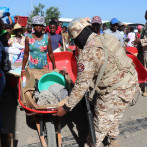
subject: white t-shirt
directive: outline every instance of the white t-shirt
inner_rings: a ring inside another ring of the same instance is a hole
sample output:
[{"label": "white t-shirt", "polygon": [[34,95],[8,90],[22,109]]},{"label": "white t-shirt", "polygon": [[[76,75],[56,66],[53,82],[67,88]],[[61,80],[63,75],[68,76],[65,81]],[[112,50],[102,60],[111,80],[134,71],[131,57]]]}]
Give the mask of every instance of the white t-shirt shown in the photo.
[{"label": "white t-shirt", "polygon": [[124,45],[124,40],[121,34],[120,35],[120,31],[116,30],[116,32],[114,32],[109,29],[105,30],[104,29],[104,33],[114,36],[121,42],[122,46]]},{"label": "white t-shirt", "polygon": [[134,32],[130,32],[130,34],[129,32],[127,37],[130,39],[127,45],[128,46],[133,47],[135,46],[131,43],[135,40],[135,33]]}]

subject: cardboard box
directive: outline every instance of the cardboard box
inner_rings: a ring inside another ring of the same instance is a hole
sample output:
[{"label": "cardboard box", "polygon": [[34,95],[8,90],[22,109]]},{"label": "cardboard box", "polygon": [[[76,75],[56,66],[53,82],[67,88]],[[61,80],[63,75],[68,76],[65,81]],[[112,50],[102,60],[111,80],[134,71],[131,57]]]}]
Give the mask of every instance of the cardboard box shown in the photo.
[{"label": "cardboard box", "polygon": [[[39,80],[43,75],[50,72],[53,72],[45,69],[31,69],[27,67],[25,72],[26,74],[26,85],[23,89],[22,84],[22,80],[20,80],[20,87],[21,101],[23,104],[24,105],[29,108],[37,110],[46,110],[51,108],[55,108],[58,107],[63,106],[67,99],[68,98],[66,98],[58,103],[53,105],[49,105],[39,106],[35,101],[35,97],[34,99],[33,94],[35,90],[34,85],[35,87],[35,79],[38,79]],[[58,72],[60,71],[54,70],[57,72]],[[70,87],[68,82],[68,87]]]}]

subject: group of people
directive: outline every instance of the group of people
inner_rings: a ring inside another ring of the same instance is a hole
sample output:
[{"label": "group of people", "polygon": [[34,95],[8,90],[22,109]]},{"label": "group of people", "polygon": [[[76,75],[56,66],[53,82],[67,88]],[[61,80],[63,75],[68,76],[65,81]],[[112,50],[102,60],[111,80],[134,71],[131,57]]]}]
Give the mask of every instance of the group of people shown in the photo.
[{"label": "group of people", "polygon": [[[34,16],[32,19],[32,23],[28,24],[26,28],[21,26],[18,22],[16,24],[12,23],[11,16],[10,18],[10,13],[7,13],[8,16],[10,24],[8,24],[4,23],[2,19],[0,19],[0,36],[1,48],[9,53],[9,60],[13,63],[18,62],[22,62],[22,70],[23,72],[25,66],[28,59],[29,57],[29,64],[30,68],[37,68],[41,69],[44,68],[48,68],[47,57],[47,52],[50,59],[53,65],[53,69],[57,68],[56,67],[54,59],[53,52],[60,47],[70,45],[70,40],[69,35],[67,31],[67,27],[65,26],[62,27],[63,23],[62,22],[58,22],[58,18],[52,18],[47,27],[45,25],[45,21],[44,17],[40,16]],[[1,74],[3,74],[2,72],[1,70]]]},{"label": "group of people", "polygon": [[[16,47],[20,49],[22,54],[22,61],[21,76],[25,76],[25,69],[27,60],[30,68],[41,69],[48,68],[47,57],[47,53],[52,63],[53,69],[56,69],[56,63],[54,57],[53,51],[59,47],[70,43],[70,38],[74,40],[75,45],[81,50],[77,60],[78,73],[74,88],[73,88],[64,105],[55,109],[57,112],[53,115],[61,117],[73,109],[81,100],[88,89],[89,93],[89,101],[94,107],[94,113],[93,111],[96,136],[96,143],[95,145],[88,139],[84,146],[94,147],[93,146],[99,147],[106,135],[108,135],[110,139],[109,147],[118,147],[118,136],[119,132],[118,127],[121,119],[125,110],[134,97],[137,91],[139,90],[137,73],[131,59],[127,57],[124,47],[129,37],[127,45],[130,46],[131,44],[136,45],[142,44],[142,53],[143,55],[145,68],[147,68],[147,24],[145,25],[142,40],[139,30],[133,41],[132,39],[132,33],[133,31],[130,27],[130,34],[124,33],[125,31],[124,25],[119,22],[116,18],[111,19],[110,24],[110,28],[106,29],[106,25],[102,25],[104,29],[101,29],[102,21],[99,16],[95,16],[90,20],[79,18],[73,19],[68,28],[64,26],[62,27],[63,23],[58,21],[56,18],[52,19],[47,27],[44,29],[45,19],[41,16],[34,16],[32,19],[32,23],[25,28],[21,27],[18,23],[14,25],[14,28],[10,32],[4,31],[3,23],[0,19],[0,52],[5,48],[2,47]],[[3,71],[0,69],[0,81],[4,76]],[[145,15],[147,21],[147,12],[146,10]],[[11,37],[10,34],[15,36]],[[0,61],[2,59],[0,55]],[[140,26],[138,26],[141,30]]]},{"label": "group of people", "polygon": [[[123,23],[121,22],[116,18],[112,18],[110,22],[110,28],[107,28],[107,25],[104,23],[103,25],[101,19],[99,16],[94,16],[91,21],[92,27],[93,27],[93,31],[98,34],[103,33],[109,34],[115,36],[120,41],[123,46],[126,45],[124,46],[131,47],[136,47],[133,43],[134,40],[135,42],[135,39],[139,38],[140,40],[141,36],[142,30],[143,29],[141,25],[138,25],[136,34],[134,31],[134,28],[129,26],[127,26]],[[102,30],[100,29],[101,27],[102,24]]]}]

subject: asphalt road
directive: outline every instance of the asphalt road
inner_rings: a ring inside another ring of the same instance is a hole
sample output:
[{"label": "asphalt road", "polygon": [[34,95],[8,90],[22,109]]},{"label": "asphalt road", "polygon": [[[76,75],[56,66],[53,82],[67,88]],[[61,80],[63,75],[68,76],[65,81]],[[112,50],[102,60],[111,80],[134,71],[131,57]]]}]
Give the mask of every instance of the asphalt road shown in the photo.
[{"label": "asphalt road", "polygon": [[[16,97],[14,97],[15,91],[11,89],[3,101],[0,102],[0,106],[2,115],[2,131],[6,133],[10,132],[14,133],[14,147],[39,147],[41,146],[36,129],[33,118],[32,117],[30,118],[26,117],[25,111],[20,111],[20,107],[17,102]],[[120,147],[147,147],[147,138],[146,140],[147,132],[147,97],[142,97],[140,94],[137,104],[134,106],[129,106],[125,113],[122,122],[121,120],[120,128],[119,126],[120,132],[119,141]],[[65,117],[61,119],[62,129],[62,133],[61,131],[62,137],[63,147],[82,147],[86,138],[88,132],[88,128],[86,118],[85,112],[82,110],[81,112],[81,108],[83,104],[81,102],[74,111],[70,113]]]}]

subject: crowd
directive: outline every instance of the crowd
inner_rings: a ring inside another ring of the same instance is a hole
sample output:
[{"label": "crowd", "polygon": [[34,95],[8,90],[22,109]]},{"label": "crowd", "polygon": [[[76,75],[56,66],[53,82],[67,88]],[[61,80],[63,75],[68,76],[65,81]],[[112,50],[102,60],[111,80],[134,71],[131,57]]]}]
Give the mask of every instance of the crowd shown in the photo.
[{"label": "crowd", "polygon": [[[95,107],[94,116],[94,120],[97,140],[96,145],[98,147],[107,134],[110,138],[110,147],[118,147],[118,142],[117,138],[119,133],[118,128],[120,121],[126,108],[132,100],[138,88],[138,79],[136,71],[131,62],[126,56],[126,47],[136,47],[142,56],[138,59],[143,61],[143,65],[147,70],[147,23],[143,29],[141,25],[137,26],[138,31],[136,34],[133,27],[129,27],[121,22],[116,18],[112,18],[110,21],[110,28],[106,23],[102,24],[102,19],[98,16],[91,17],[92,19],[88,18],[82,19],[78,18],[73,20],[69,25],[67,30],[67,26],[63,26],[63,22],[59,22],[57,18],[52,18],[47,27],[44,18],[41,16],[34,16],[32,19],[31,24],[27,24],[26,28],[21,26],[18,22],[14,24],[11,19],[10,13],[7,14],[10,24],[5,24],[1,18],[0,21],[0,63],[3,59],[3,52],[6,51],[9,55],[9,60],[11,63],[22,62],[21,76],[25,76],[25,68],[28,61],[29,69],[40,69],[49,68],[47,60],[47,53],[51,61],[53,69],[56,69],[56,64],[53,52],[61,51],[63,47],[64,51],[68,49],[68,46],[72,45],[73,41],[75,46],[81,51],[77,60],[77,66],[82,65],[84,70],[78,72],[77,80],[68,100],[63,107],[56,108],[57,112],[54,116],[63,116],[69,111],[71,111],[82,98],[89,86],[93,88],[98,94],[90,94],[90,98],[95,97],[97,102],[96,104],[92,99],[91,102]],[[0,95],[2,94],[6,81],[3,69],[0,67]],[[145,88],[144,95],[147,96],[147,89]],[[145,18],[147,21],[147,10],[145,13]],[[94,86],[91,86],[92,82]]]}]

